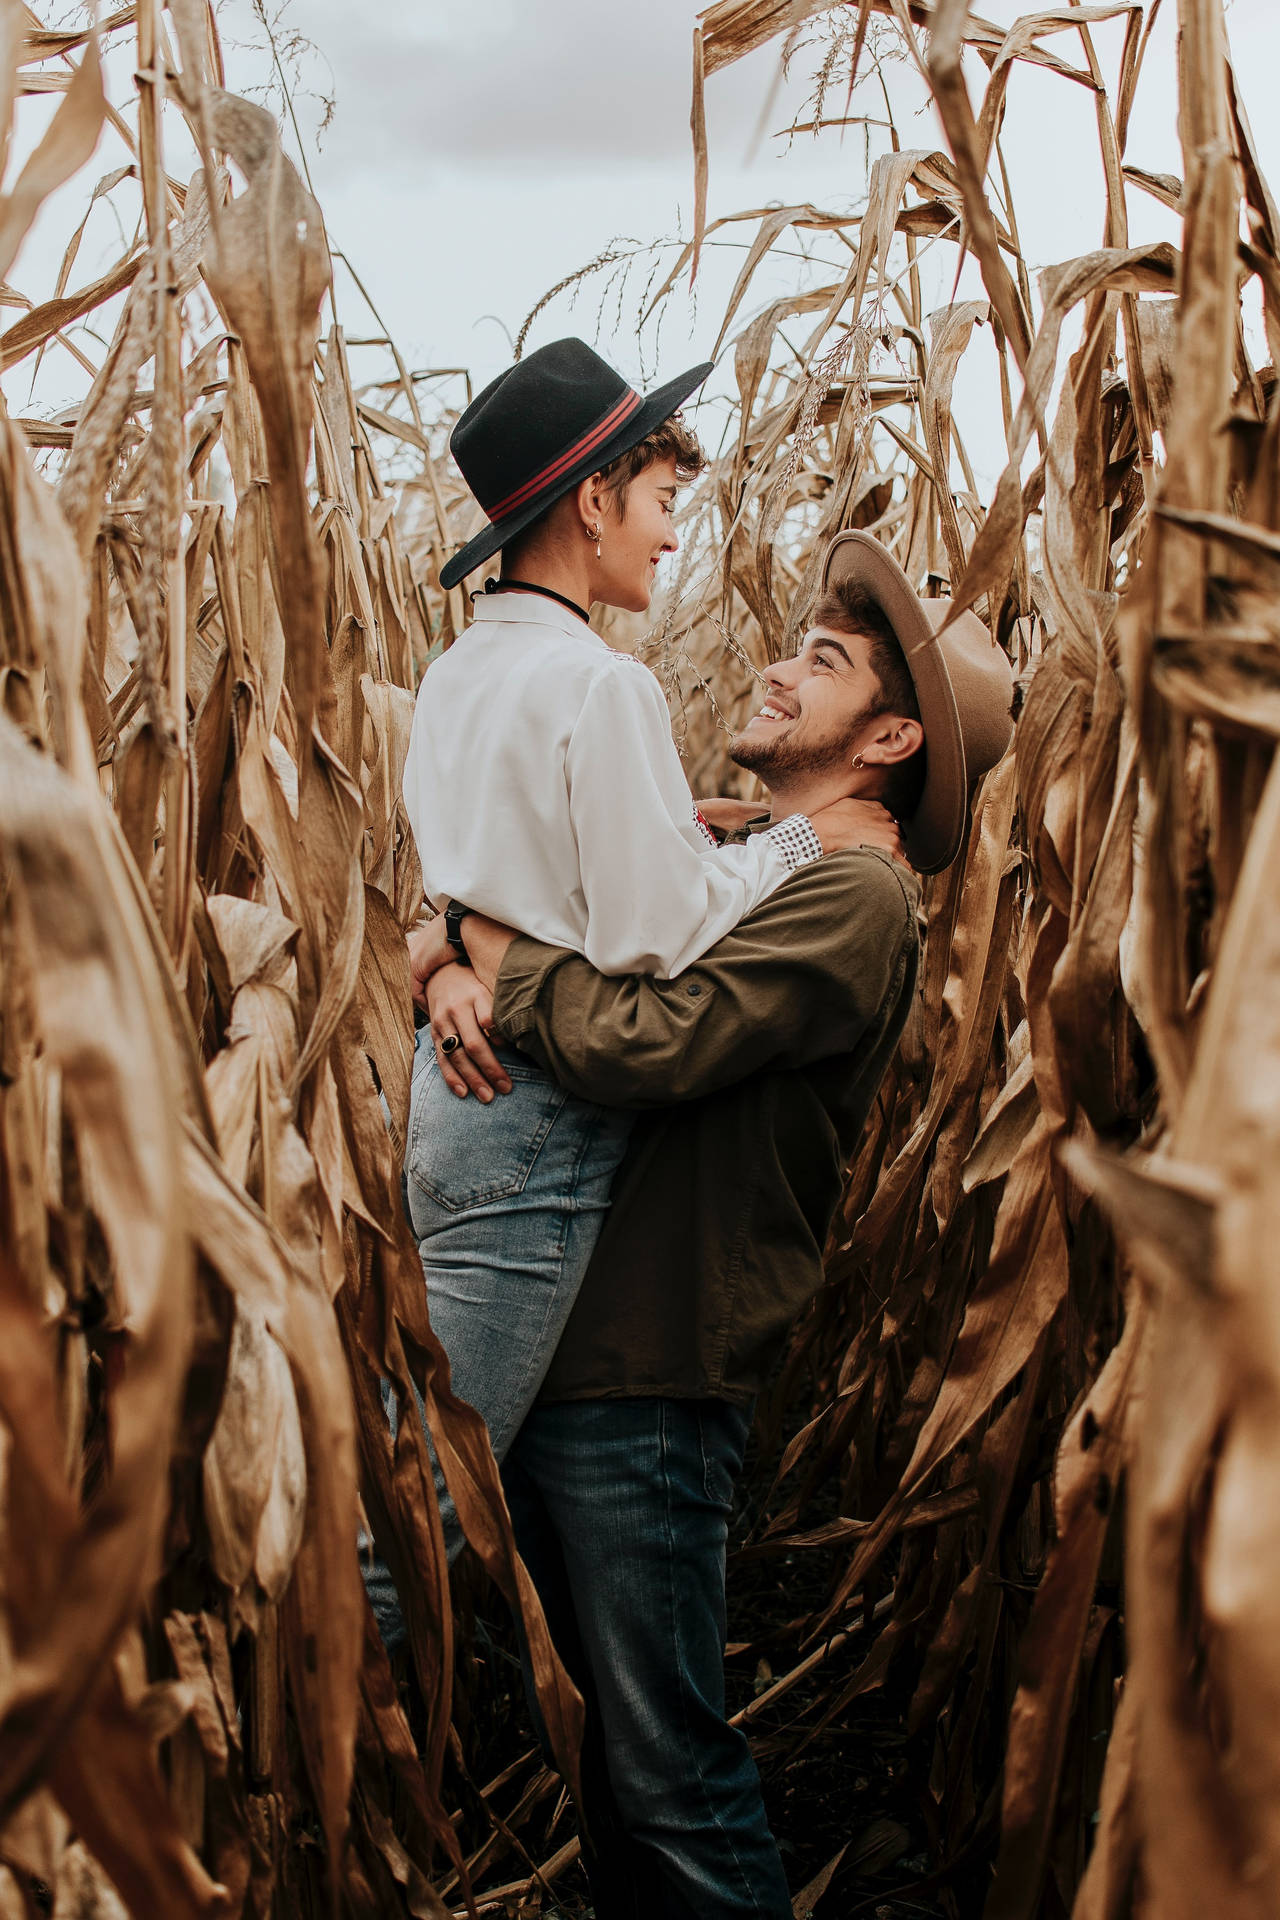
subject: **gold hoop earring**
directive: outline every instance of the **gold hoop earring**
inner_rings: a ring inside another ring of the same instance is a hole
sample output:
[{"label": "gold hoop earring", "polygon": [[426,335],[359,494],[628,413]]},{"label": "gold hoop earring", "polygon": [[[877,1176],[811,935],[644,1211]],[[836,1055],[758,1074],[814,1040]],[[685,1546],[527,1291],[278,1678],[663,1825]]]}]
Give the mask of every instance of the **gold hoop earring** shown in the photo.
[{"label": "gold hoop earring", "polygon": [[852,763],[852,770],[862,770],[864,766],[863,756],[860,754],[854,756]]}]

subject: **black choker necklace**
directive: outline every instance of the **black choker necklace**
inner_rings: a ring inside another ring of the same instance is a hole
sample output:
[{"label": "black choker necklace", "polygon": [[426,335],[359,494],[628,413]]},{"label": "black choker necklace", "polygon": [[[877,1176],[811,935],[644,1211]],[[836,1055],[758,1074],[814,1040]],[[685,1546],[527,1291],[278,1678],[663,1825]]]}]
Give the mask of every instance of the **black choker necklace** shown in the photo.
[{"label": "black choker necklace", "polygon": [[[491,578],[485,582],[483,591],[486,595],[507,591],[524,592],[538,594],[557,602],[570,610],[589,625],[589,613],[573,600],[547,587],[508,577],[500,579]],[[471,595],[473,599],[480,596],[478,592]]]}]

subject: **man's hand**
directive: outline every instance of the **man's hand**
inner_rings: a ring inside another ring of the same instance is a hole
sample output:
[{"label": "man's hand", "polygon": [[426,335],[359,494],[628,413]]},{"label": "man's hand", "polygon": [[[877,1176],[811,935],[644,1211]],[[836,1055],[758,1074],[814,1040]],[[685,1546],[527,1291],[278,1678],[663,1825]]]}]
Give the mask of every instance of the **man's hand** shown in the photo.
[{"label": "man's hand", "polygon": [[747,802],[721,796],[712,796],[699,799],[696,803],[703,817],[712,828],[724,833],[730,833],[744,829],[767,810],[763,802]]},{"label": "man's hand", "polygon": [[412,980],[412,996],[415,1004],[424,1011],[428,1010],[426,989],[429,981],[438,970],[455,962],[455,956],[445,937],[444,917],[442,913],[430,922],[415,928],[406,936]]},{"label": "man's hand", "polygon": [[809,815],[825,854],[865,847],[878,849],[907,864],[896,820],[880,802],[864,799],[846,798]]},{"label": "man's hand", "polygon": [[[484,1104],[492,1101],[495,1092],[506,1094],[512,1091],[512,1082],[490,1047],[493,1008],[491,993],[473,971],[451,960],[433,972],[425,987],[432,1037],[442,1076],[452,1092],[463,1098],[470,1089]],[[445,1043],[451,1039],[459,1043],[445,1050]]]}]

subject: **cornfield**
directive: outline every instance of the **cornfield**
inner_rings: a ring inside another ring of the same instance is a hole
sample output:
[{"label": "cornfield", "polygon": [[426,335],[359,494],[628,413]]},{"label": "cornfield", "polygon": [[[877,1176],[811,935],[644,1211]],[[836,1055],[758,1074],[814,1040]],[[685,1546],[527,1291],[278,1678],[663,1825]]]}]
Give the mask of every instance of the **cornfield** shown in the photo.
[{"label": "cornfield", "polygon": [[[719,0],[699,18],[693,74],[697,231],[658,298],[696,265],[708,230],[704,89],[727,64],[822,17],[839,88],[891,37],[928,84],[947,151],[905,150],[893,128],[856,216],[798,204],[741,216],[750,243],[717,342],[737,386],[723,449],[688,501],[681,569],[639,648],[665,680],[695,791],[733,790],[725,734],[798,630],[831,532],[870,527],[923,588],[981,613],[1018,668],[1016,743],[979,793],[965,858],[927,885],[920,1002],[854,1165],[816,1299],[763,1406],[729,1591],[747,1628],[730,1652],[772,1803],[853,1741],[888,1742],[908,1823],[839,1806],[832,1848],[805,1865],[796,1913],[1251,1920],[1280,1912],[1280,1524],[1280,1275],[1267,1252],[1280,1132],[1280,932],[1271,891],[1280,853],[1280,224],[1234,84],[1222,0],[1178,0],[1180,179],[1127,164],[1127,132],[1160,2],[1059,7],[994,27],[957,0]],[[76,407],[54,423],[0,416],[0,1480],[0,1914],[86,1916],[533,1913],[574,1902],[572,1808],[578,1711],[517,1555],[479,1417],[451,1395],[399,1194],[414,1033],[404,943],[422,887],[398,792],[417,677],[467,617],[433,582],[476,516],[444,453],[447,425],[387,341],[388,379],[357,387],[341,330],[319,328],[330,267],[322,219],[265,109],[228,93],[209,0],[136,0],[89,31],[51,29],[19,0],[2,0],[3,147],[23,95],[60,95],[46,134],[0,195],[1,364],[34,362],[110,301],[124,306]],[[1029,275],[1000,137],[1007,90],[1028,61],[1093,96],[1105,186],[1096,251]],[[140,195],[138,234],[109,272],[78,285],[73,235],[54,298],[32,307],[7,280],[36,212],[102,145],[125,150],[95,192]],[[525,1619],[561,1779],[514,1727],[492,1778],[477,1770],[513,1709],[482,1658],[491,1586]],[[1008,464],[985,502],[951,416],[955,383],[978,330],[997,352]],[[411,1658],[393,1673],[365,1606],[354,1542],[367,1521],[405,1597]],[[753,309],[760,267],[793,236],[827,235],[845,267]],[[475,1556],[452,1597],[418,1397]],[[918,255],[929,244],[976,262],[983,293],[927,312]],[[1177,212],[1180,247],[1130,233],[1130,187]],[[134,44],[128,111],[106,100],[101,47]],[[1251,364],[1242,314],[1260,292],[1269,365]],[[1092,29],[1123,20],[1119,71],[1104,72]],[[184,185],[166,158],[195,148],[200,165]]]}]

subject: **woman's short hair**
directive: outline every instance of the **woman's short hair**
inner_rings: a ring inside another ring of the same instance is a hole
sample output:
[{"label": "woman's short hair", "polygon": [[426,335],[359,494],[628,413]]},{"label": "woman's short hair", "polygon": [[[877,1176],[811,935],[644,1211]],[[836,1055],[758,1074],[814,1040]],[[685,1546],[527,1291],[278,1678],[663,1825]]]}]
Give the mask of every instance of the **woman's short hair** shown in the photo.
[{"label": "woman's short hair", "polygon": [[[677,483],[683,485],[693,480],[709,463],[697,437],[677,412],[661,422],[642,439],[600,470],[607,488],[615,494],[620,519],[625,517],[627,494],[634,480],[651,465],[668,458],[675,458]],[[540,535],[552,514],[563,504],[557,501],[519,533],[504,552],[504,570],[515,571],[511,557]]]},{"label": "woman's short hair", "polygon": [[707,457],[697,437],[677,412],[663,421],[641,440],[602,469],[603,479],[616,496],[619,518],[625,516],[627,494],[633,481],[650,466],[665,459],[675,458],[677,483],[684,485],[696,478],[708,465]]}]

